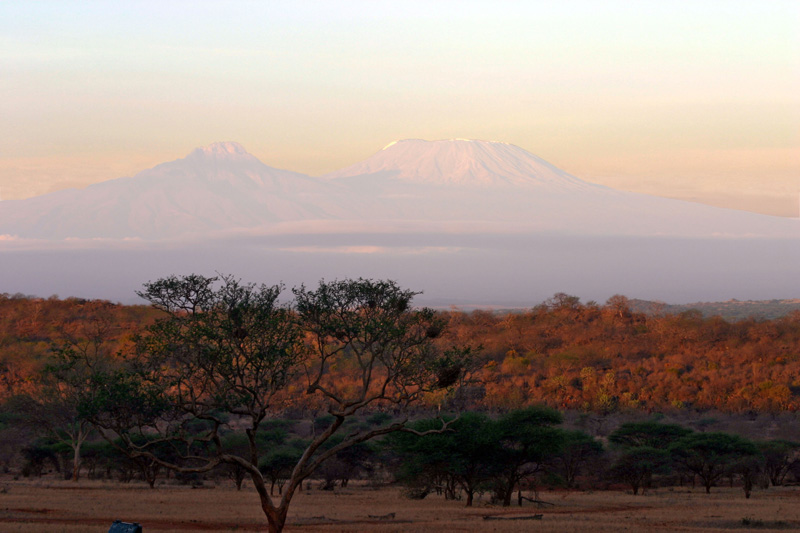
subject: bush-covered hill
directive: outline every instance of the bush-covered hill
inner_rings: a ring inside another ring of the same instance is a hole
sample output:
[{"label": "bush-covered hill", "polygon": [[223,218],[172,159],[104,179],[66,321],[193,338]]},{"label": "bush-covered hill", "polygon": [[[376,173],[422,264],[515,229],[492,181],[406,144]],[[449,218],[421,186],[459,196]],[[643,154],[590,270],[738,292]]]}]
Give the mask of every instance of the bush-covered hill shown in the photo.
[{"label": "bush-covered hill", "polygon": [[[654,315],[633,311],[629,300],[617,295],[604,304],[582,303],[575,297],[559,294],[531,310],[519,313],[497,314],[485,311],[443,312],[449,323],[441,342],[479,346],[480,368],[474,373],[474,382],[457,401],[472,409],[510,409],[543,403],[557,408],[604,412],[620,410],[711,409],[727,412],[765,412],[796,411],[800,405],[800,311],[777,319],[746,319],[731,322],[719,317],[704,317],[698,310]],[[7,396],[16,388],[24,388],[31,375],[43,365],[53,346],[67,342],[84,344],[101,343],[106,350],[121,351],[132,333],[155,318],[157,311],[144,306],[125,306],[104,301],[45,299],[0,295],[0,395]],[[454,400],[432,396],[427,399],[431,405]]]}]

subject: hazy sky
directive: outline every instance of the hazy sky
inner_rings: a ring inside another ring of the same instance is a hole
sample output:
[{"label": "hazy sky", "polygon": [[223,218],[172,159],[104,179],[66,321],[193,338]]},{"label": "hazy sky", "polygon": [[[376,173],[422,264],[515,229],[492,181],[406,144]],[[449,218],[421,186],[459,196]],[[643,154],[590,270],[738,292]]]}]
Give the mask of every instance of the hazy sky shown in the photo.
[{"label": "hazy sky", "polygon": [[0,2],[0,198],[17,198],[126,175],[187,154],[192,148],[220,140],[236,140],[269,165],[318,175],[361,160],[396,138],[476,138],[511,142],[584,179],[633,190],[724,203],[783,214],[797,214],[800,168],[800,1],[657,1],[473,2],[466,1],[236,2],[171,1],[101,2]]}]

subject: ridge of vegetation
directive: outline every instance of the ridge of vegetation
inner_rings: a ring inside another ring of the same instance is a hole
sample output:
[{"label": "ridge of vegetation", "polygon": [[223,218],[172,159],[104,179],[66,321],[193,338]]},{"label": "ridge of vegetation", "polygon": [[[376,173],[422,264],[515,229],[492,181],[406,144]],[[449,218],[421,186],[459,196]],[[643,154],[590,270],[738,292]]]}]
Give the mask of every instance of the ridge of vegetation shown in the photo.
[{"label": "ridge of vegetation", "polygon": [[[736,413],[797,411],[800,406],[800,311],[775,319],[746,319],[731,322],[720,317],[705,317],[697,310],[654,315],[635,311],[630,301],[617,295],[604,304],[582,303],[577,297],[559,294],[529,311],[501,315],[486,311],[461,312],[454,310],[437,313],[447,323],[439,342],[480,345],[480,368],[458,398],[466,409],[511,409],[540,404],[562,409],[602,412],[621,410],[648,411],[692,408]],[[31,384],[31,379],[52,355],[53,344],[102,335],[107,350],[118,351],[130,342],[132,334],[153,323],[163,313],[147,306],[130,306],[95,300],[14,297],[0,296],[0,399]],[[442,399],[428,394],[423,403],[433,407],[440,406]]]}]

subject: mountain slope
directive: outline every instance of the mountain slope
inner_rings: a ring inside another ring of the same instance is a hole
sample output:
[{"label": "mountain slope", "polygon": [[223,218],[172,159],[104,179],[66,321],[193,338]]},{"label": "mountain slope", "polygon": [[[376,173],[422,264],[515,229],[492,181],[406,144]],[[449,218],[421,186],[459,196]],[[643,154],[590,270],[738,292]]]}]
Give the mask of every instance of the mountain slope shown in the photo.
[{"label": "mountain slope", "polygon": [[0,204],[0,233],[27,237],[51,239],[80,238],[132,238],[159,239],[238,228],[258,227],[285,221],[332,218],[347,213],[347,198],[342,188],[299,173],[269,167],[250,154],[238,143],[217,143],[195,150],[183,159],[162,164],[131,177],[112,180],[92,185],[82,190],[65,190],[26,200],[5,201]]}]

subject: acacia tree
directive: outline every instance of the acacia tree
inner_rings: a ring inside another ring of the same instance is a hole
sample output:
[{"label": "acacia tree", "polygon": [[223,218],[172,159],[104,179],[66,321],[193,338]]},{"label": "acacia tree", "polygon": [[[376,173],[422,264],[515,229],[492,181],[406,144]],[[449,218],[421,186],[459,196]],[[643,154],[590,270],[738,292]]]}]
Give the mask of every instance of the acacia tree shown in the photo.
[{"label": "acacia tree", "polygon": [[741,437],[724,433],[697,433],[688,435],[676,441],[669,447],[675,461],[687,471],[698,476],[703,482],[707,494],[711,488],[735,463],[757,456],[759,452],[755,444]]},{"label": "acacia tree", "polygon": [[495,421],[496,431],[500,444],[497,455],[494,459],[497,465],[498,474],[495,478],[496,487],[495,492],[503,506],[510,506],[514,489],[518,489],[518,504],[522,506],[522,499],[520,481],[527,480],[532,483],[536,474],[542,471],[545,463],[561,451],[565,439],[563,430],[553,427],[563,422],[563,417],[558,411],[542,406],[533,406],[524,409],[513,411]]},{"label": "acacia tree", "polygon": [[670,455],[666,450],[647,446],[637,446],[625,449],[612,465],[609,473],[612,477],[630,485],[634,495],[638,495],[640,487],[645,490],[651,487],[653,474],[667,474],[670,470]]},{"label": "acacia tree", "polygon": [[[496,457],[500,450],[500,441],[495,429],[495,423],[486,414],[470,412],[453,421],[449,432],[421,437],[402,433],[393,435],[389,441],[390,448],[398,458],[396,473],[398,479],[413,489],[409,494],[417,498],[423,498],[435,487],[443,490],[447,499],[455,499],[457,487],[466,493],[466,507],[472,507],[476,493],[480,493],[487,489],[496,474]],[[420,431],[437,426],[438,420],[429,419],[416,422],[414,427]]]},{"label": "acacia tree", "polygon": [[578,430],[562,431],[563,439],[563,447],[552,459],[553,466],[564,478],[567,488],[575,488],[577,476],[580,472],[599,459],[603,453],[603,447],[602,443],[586,433]]},{"label": "acacia tree", "polygon": [[[445,325],[431,310],[410,307],[416,293],[401,288],[391,281],[353,280],[321,282],[317,290],[295,289],[295,309],[278,303],[282,287],[245,284],[229,276],[214,278],[192,275],[166,278],[146,284],[140,295],[166,314],[138,338],[135,353],[118,369],[94,373],[82,403],[82,414],[131,457],[146,457],[165,467],[184,473],[203,473],[223,465],[236,465],[249,473],[272,533],[283,530],[290,502],[301,483],[327,459],[348,448],[378,436],[404,429],[407,419],[346,434],[334,446],[324,446],[341,429],[345,420],[367,407],[388,404],[400,409],[419,399],[426,390],[456,385],[464,368],[463,351],[439,352],[433,342]],[[280,497],[273,499],[258,464],[273,448],[258,437],[269,419],[301,399],[326,407],[331,422],[308,443],[293,467]],[[248,442],[246,453],[238,453],[223,436],[243,430]],[[167,443],[176,455],[166,459],[158,450]],[[305,378],[305,387],[297,386]]]},{"label": "acacia tree", "polygon": [[773,486],[778,486],[783,484],[786,477],[793,465],[800,463],[800,443],[780,439],[763,442],[757,444],[764,458],[764,470],[770,481]]}]

